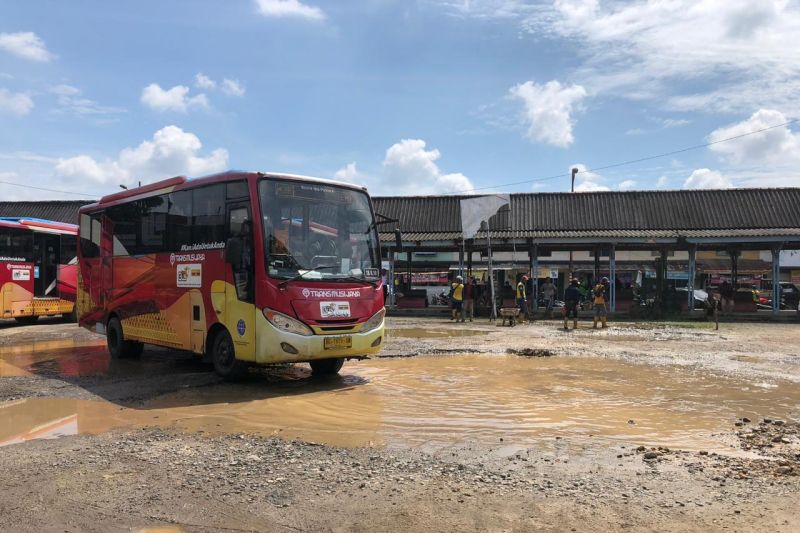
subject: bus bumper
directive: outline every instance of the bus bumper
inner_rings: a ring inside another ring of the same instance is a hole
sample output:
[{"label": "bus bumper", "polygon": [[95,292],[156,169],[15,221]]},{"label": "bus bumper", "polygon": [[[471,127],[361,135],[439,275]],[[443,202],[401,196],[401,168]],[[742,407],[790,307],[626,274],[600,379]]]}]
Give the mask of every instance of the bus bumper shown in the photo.
[{"label": "bus bumper", "polygon": [[[365,333],[340,334],[303,336],[279,330],[262,317],[258,318],[256,364],[269,364],[289,362],[304,362],[312,360],[345,357],[358,357],[376,354],[381,350],[385,341],[384,321],[377,328]],[[349,348],[325,348],[325,338],[339,338],[343,339],[349,337],[351,345]]]}]

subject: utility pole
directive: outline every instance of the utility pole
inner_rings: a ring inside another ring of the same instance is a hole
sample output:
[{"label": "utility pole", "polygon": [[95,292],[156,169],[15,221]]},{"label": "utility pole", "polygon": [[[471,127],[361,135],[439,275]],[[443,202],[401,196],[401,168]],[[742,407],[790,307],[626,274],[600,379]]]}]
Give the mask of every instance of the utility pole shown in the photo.
[{"label": "utility pole", "polygon": [[[573,276],[573,252],[570,248],[569,257],[569,268],[568,275],[565,279],[565,285],[569,283],[569,282]],[[579,172],[579,168],[571,168],[571,193],[574,193],[575,176]]]}]

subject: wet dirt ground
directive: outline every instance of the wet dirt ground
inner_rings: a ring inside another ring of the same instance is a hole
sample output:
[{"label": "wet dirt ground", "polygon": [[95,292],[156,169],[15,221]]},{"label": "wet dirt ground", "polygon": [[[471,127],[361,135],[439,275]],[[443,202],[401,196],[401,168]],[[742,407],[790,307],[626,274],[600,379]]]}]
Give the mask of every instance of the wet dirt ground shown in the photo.
[{"label": "wet dirt ground", "polygon": [[484,320],[459,325],[446,320],[397,318],[388,320],[387,346],[378,358],[346,364],[339,377],[312,380],[306,364],[253,370],[241,384],[224,383],[192,356],[162,349],[147,349],[140,360],[111,361],[102,338],[58,320],[22,328],[0,321],[0,470],[0,530],[125,530],[167,526],[186,531],[246,530],[571,530],[798,530],[794,509],[800,498],[800,329],[796,324],[724,324],[718,333],[705,323],[614,324],[607,330],[562,331],[555,320],[503,329]]}]

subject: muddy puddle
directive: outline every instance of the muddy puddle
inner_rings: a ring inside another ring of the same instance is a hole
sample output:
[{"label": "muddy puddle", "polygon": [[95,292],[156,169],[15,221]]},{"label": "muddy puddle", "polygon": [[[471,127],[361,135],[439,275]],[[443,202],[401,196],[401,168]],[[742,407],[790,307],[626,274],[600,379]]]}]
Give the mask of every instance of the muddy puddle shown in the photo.
[{"label": "muddy puddle", "polygon": [[[65,435],[102,433],[120,428],[159,427],[206,433],[251,433],[345,446],[414,447],[430,451],[471,444],[532,447],[557,437],[589,437],[693,450],[730,451],[728,443],[714,433],[728,433],[737,416],[788,418],[800,416],[800,386],[781,382],[759,385],[684,367],[656,367],[600,358],[526,358],[510,355],[466,355],[352,362],[345,365],[341,376],[323,380],[310,379],[306,365],[289,366],[250,376],[244,383],[191,388],[153,398],[133,407],[102,400],[36,398],[0,403],[0,445]],[[142,361],[127,364],[158,372],[146,358]],[[20,361],[7,353],[2,358],[11,368]],[[49,363],[73,371],[57,358]],[[78,347],[71,354],[98,347]]]},{"label": "muddy puddle", "polygon": [[460,337],[465,337],[487,335],[490,331],[471,329],[464,327],[453,329],[442,328],[438,329],[434,328],[394,328],[385,330],[387,338],[437,338]]}]

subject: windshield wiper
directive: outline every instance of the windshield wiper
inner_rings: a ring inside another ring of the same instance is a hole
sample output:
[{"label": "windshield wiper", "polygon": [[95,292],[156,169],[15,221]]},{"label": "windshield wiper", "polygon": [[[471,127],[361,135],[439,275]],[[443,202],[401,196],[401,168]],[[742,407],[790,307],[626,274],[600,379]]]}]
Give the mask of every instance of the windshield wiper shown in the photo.
[{"label": "windshield wiper", "polygon": [[354,281],[366,283],[370,285],[375,289],[377,288],[377,283],[368,279],[364,278],[359,278],[355,276],[349,275],[351,276],[346,276],[331,278],[331,281]]},{"label": "windshield wiper", "polygon": [[337,268],[337,265],[320,265],[318,267],[300,272],[296,275],[290,278],[285,280],[278,284],[278,288],[283,288],[291,282],[299,280],[303,278],[307,274],[320,270]]}]

